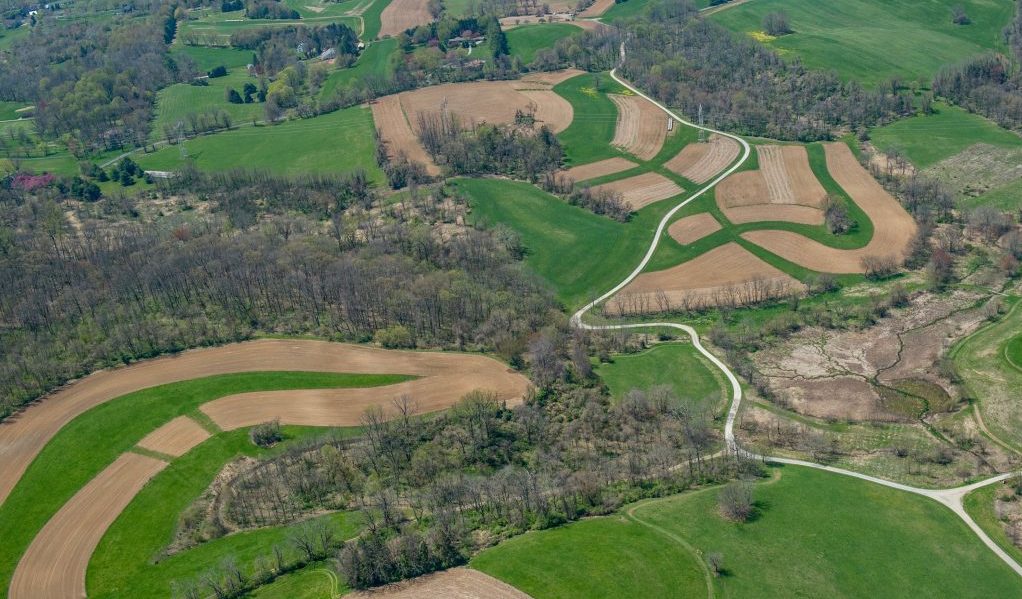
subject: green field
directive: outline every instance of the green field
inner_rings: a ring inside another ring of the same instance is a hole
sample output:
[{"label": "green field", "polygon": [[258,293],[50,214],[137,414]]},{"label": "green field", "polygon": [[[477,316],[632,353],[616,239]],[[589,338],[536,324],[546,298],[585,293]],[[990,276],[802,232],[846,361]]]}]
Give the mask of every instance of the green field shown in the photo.
[{"label": "green field", "polygon": [[493,225],[504,223],[519,233],[527,250],[525,264],[550,283],[563,303],[569,308],[577,307],[597,297],[625,277],[639,262],[663,213],[673,205],[669,202],[661,202],[640,210],[628,223],[621,223],[569,204],[527,183],[490,179],[481,180],[457,179],[451,185],[468,196],[472,209],[471,219],[474,223]]},{"label": "green field", "polygon": [[875,146],[882,151],[898,149],[918,168],[923,169],[957,154],[975,144],[981,143],[1010,148],[1022,147],[1022,137],[998,126],[984,117],[968,112],[961,108],[937,103],[935,114],[910,117],[871,131],[871,137]]},{"label": "green field", "polygon": [[253,52],[232,48],[195,46],[177,46],[172,51],[172,55],[183,55],[192,59],[200,70],[208,71],[217,66],[226,66],[229,70],[244,69],[252,60]]},{"label": "green field", "polygon": [[396,37],[371,43],[367,47],[351,67],[338,69],[332,72],[324,82],[320,92],[320,99],[325,100],[330,99],[336,90],[360,81],[367,77],[385,78],[392,72],[393,58],[398,50]]},{"label": "green field", "polygon": [[591,519],[548,530],[522,535],[483,552],[470,562],[472,567],[511,584],[536,599],[555,599],[637,597],[663,598],[705,596],[705,582],[699,563],[694,556],[665,545],[664,541],[640,524],[619,516]]},{"label": "green field", "polygon": [[1010,309],[1006,315],[967,337],[952,349],[951,354],[955,368],[962,381],[966,396],[975,402],[975,408],[982,414],[984,423],[999,440],[1010,445],[1016,450],[1022,450],[1022,412],[1018,408],[1018,393],[1022,386],[1022,370],[1009,361],[1009,355],[1013,361],[1018,356],[1019,344],[1018,335],[1022,328],[1022,301],[1012,297],[1009,301]]},{"label": "green field", "polygon": [[[274,544],[286,544],[292,526],[267,527],[233,534],[207,542],[170,556],[156,559],[172,540],[180,515],[208,486],[227,462],[241,456],[261,457],[273,452],[259,449],[249,440],[247,429],[217,434],[180,458],[176,459],[162,472],[155,476],[133,500],[109,529],[90,560],[87,578],[89,598],[112,598],[130,595],[141,597],[166,597],[172,594],[171,584],[175,581],[193,580],[228,557],[234,558],[243,571],[250,572],[257,559],[270,557]],[[334,528],[337,539],[348,539],[357,535],[364,523],[359,513],[339,513],[323,517]],[[284,427],[290,442],[327,434],[325,429]],[[297,558],[297,549],[287,547],[288,560]],[[339,436],[356,429],[340,429],[333,432]],[[287,447],[285,443],[273,449],[277,453]]]},{"label": "green field", "polygon": [[[206,11],[193,11],[194,18],[180,22],[178,30],[178,39],[187,41],[189,32],[214,38],[217,46],[228,45],[231,34],[239,30],[292,25],[309,26],[323,26],[333,23],[345,24],[357,33],[361,30],[360,19],[356,16],[341,16],[326,13],[294,20],[286,19],[247,19],[243,10],[223,13],[218,10],[208,10]],[[208,40],[202,39],[203,44]]]},{"label": "green field", "polygon": [[[855,79],[867,85],[875,85],[896,76],[906,80],[920,80],[928,82],[942,65],[959,62],[972,55],[1003,47],[1001,31],[1011,20],[1014,8],[1012,0],[844,0],[840,2],[813,0],[755,0],[717,12],[710,18],[736,32],[759,32],[765,14],[781,11],[787,13],[793,33],[770,41],[766,44],[786,55],[797,55],[811,68],[835,70],[845,80]],[[963,5],[973,24],[961,26],[952,23],[951,8],[956,5]]]},{"label": "green field", "polygon": [[344,587],[337,582],[336,575],[330,567],[308,567],[297,572],[285,575],[270,584],[260,588],[248,595],[249,599],[333,599],[339,594],[344,592]]},{"label": "green field", "polygon": [[554,91],[570,102],[574,111],[573,119],[571,125],[557,135],[563,146],[568,166],[588,163],[623,154],[610,145],[613,138],[617,114],[616,106],[604,93],[626,91],[606,73],[593,75],[580,75],[563,82],[554,87]]},{"label": "green field", "polygon": [[[951,511],[928,499],[848,477],[805,468],[785,467],[772,469],[774,479],[755,485],[757,512],[749,523],[738,524],[725,521],[718,513],[716,487],[640,504],[622,514],[519,537],[482,553],[471,565],[542,599],[565,597],[707,597],[707,580],[712,581],[712,596],[741,598],[838,597],[1010,597],[1022,593],[1022,582]],[[724,575],[715,578],[699,569],[705,555],[714,551],[723,555]],[[660,547],[656,555],[635,560],[635,552],[651,543]],[[626,520],[630,511],[639,522]]]},{"label": "green field", "polygon": [[612,363],[600,364],[595,370],[607,386],[615,399],[619,399],[632,389],[646,390],[657,385],[669,385],[685,404],[705,406],[716,412],[727,403],[727,391],[715,369],[687,342],[657,345],[640,353],[615,355]]},{"label": "green field", "polygon": [[645,8],[650,4],[650,0],[624,0],[626,1],[616,3],[601,16],[600,20],[607,23],[612,23],[618,20],[634,17],[640,15]]},{"label": "green field", "polygon": [[996,543],[1016,560],[1022,563],[1022,549],[1014,545],[1008,537],[1000,520],[995,512],[994,501],[997,493],[1006,487],[1003,482],[986,486],[969,493],[963,500],[965,509],[976,522]]},{"label": "green field", "polygon": [[[172,171],[181,167],[185,160],[193,160],[200,169],[215,171],[237,168],[265,169],[286,174],[317,172],[347,173],[357,168],[363,168],[374,182],[382,182],[383,176],[374,159],[372,114],[368,108],[359,106],[340,110],[313,118],[291,121],[271,126],[244,127],[231,131],[190,139],[178,145],[167,146],[154,153],[139,157],[136,161],[146,169]],[[182,157],[181,144],[187,152],[187,157]]]},{"label": "green field", "polygon": [[249,75],[243,67],[231,69],[227,76],[208,79],[208,86],[196,86],[185,83],[174,84],[159,91],[157,97],[156,115],[153,124],[151,138],[155,140],[164,140],[164,126],[173,127],[182,122],[187,133],[186,114],[209,112],[218,109],[227,112],[231,117],[235,126],[251,122],[253,119],[262,120],[264,107],[262,103],[236,104],[226,101],[226,90],[234,88],[241,95],[245,83],[258,84],[258,78]]},{"label": "green field", "polygon": [[22,118],[24,113],[18,111],[31,105],[21,102],[0,101],[0,121],[4,121],[20,119]]},{"label": "green field", "polygon": [[[36,457],[0,508],[0,537],[5,541],[0,548],[0,597],[5,596],[17,561],[46,521],[83,486],[122,453],[128,450],[147,434],[181,414],[197,414],[198,406],[219,397],[247,391],[346,387],[353,388],[391,384],[408,378],[395,375],[360,375],[321,373],[262,372],[216,376],[159,386],[122,396],[91,409],[62,428]],[[177,460],[167,470],[174,469]]]},{"label": "green field", "polygon": [[967,209],[982,205],[991,206],[1006,211],[1014,211],[1022,207],[1022,177],[999,187],[993,189],[977,197],[971,198],[961,198],[958,203],[959,207]]},{"label": "green field", "polygon": [[549,23],[543,24],[520,26],[507,31],[506,35],[511,56],[520,58],[525,65],[531,63],[539,50],[553,47],[558,40],[569,36],[579,34],[582,30],[577,26],[564,23]]}]

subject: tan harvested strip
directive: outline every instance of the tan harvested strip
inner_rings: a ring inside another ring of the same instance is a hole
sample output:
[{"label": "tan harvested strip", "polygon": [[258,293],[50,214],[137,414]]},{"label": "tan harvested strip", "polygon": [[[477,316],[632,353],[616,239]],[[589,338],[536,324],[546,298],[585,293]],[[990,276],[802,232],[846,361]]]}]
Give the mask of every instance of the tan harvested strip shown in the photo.
[{"label": "tan harvested strip", "polygon": [[357,345],[308,340],[259,340],[218,347],[187,351],[180,354],[141,362],[125,367],[100,371],[66,386],[0,424],[0,461],[4,466],[0,473],[0,500],[4,500],[32,460],[60,428],[88,409],[114,398],[137,390],[173,382],[226,373],[280,370],[414,375],[459,377],[464,373],[488,378],[490,388],[498,387],[506,398],[524,392],[528,382],[520,375],[512,373],[502,364],[484,356],[467,354],[386,350]]},{"label": "tan harvested strip", "polygon": [[223,430],[232,430],[278,419],[282,424],[337,427],[358,425],[367,408],[379,405],[388,417],[393,411],[393,401],[405,396],[414,400],[415,413],[429,413],[449,407],[466,394],[476,389],[495,392],[499,399],[513,405],[520,402],[526,390],[525,381],[518,375],[487,368],[472,369],[467,367],[441,376],[430,376],[388,386],[363,389],[320,389],[254,392],[232,395],[206,403],[199,408]]},{"label": "tan harvested strip", "polygon": [[628,96],[611,94],[607,96],[617,105],[618,112],[615,131],[612,144],[644,160],[651,160],[657,155],[662,147],[667,134],[667,116],[648,100],[637,96]]},{"label": "tan harvested strip", "polygon": [[594,187],[593,190],[609,190],[619,193],[624,201],[630,205],[633,210],[638,210],[648,205],[677,195],[683,192],[682,188],[669,179],[657,173],[649,172],[643,174]]},{"label": "tan harvested strip", "polygon": [[789,183],[780,146],[756,146],[759,157],[760,170],[765,180],[768,191],[770,204],[796,204],[795,194]]},{"label": "tan harvested strip", "polygon": [[530,73],[523,77],[517,82],[511,81],[513,85],[517,83],[516,89],[525,88],[534,88],[533,84],[539,84],[551,87],[574,77],[585,73],[585,71],[572,68],[562,70]]},{"label": "tan harvested strip", "polygon": [[615,0],[596,0],[595,2],[579,14],[578,16],[582,18],[592,18],[601,16],[615,4]]},{"label": "tan harvested strip", "polygon": [[785,273],[768,264],[733,241],[715,248],[689,261],[665,270],[640,274],[608,302],[606,309],[610,314],[628,314],[670,309],[690,309],[725,303],[735,305],[751,303],[773,296],[804,289],[802,284]]},{"label": "tan harvested strip", "polygon": [[899,262],[903,261],[909,243],[916,233],[916,223],[897,201],[880,186],[859,163],[848,147],[844,143],[834,142],[825,145],[827,168],[833,178],[852,199],[869,216],[874,228],[873,236],[866,247],[853,250],[834,249],[795,233],[774,230],[752,231],[742,234],[744,238],[792,262],[816,271],[835,273],[864,273],[863,259],[867,257],[892,258]]},{"label": "tan harvested strip", "polygon": [[628,170],[637,166],[637,164],[624,158],[619,157],[615,157],[596,162],[574,167],[562,173],[576,181],[583,181],[621,172]]},{"label": "tan harvested strip", "polygon": [[179,416],[150,433],[137,444],[141,448],[175,457],[183,455],[191,449],[209,438],[210,434],[196,421],[186,416]]},{"label": "tan harvested strip", "polygon": [[381,37],[397,35],[408,29],[429,23],[433,20],[428,8],[429,0],[393,0],[384,8],[380,15],[381,25],[379,36]]},{"label": "tan harvested strip", "polygon": [[669,235],[676,241],[682,244],[690,244],[723,228],[718,221],[709,213],[704,212],[683,218],[671,224],[668,230]]},{"label": "tan harvested strip", "polygon": [[664,164],[666,168],[698,184],[704,183],[719,173],[736,159],[741,147],[732,139],[714,134],[707,143],[694,143],[686,145],[679,153]]},{"label": "tan harvested strip", "polygon": [[85,597],[85,574],[89,559],[107,529],[148,480],[167,465],[163,460],[126,452],[75,494],[42,529],[34,539],[16,567],[9,590],[10,599],[56,599]]},{"label": "tan harvested strip", "polygon": [[530,599],[529,595],[499,580],[479,571],[463,567],[452,569],[385,586],[375,590],[358,592],[348,595],[353,599],[510,599]]},{"label": "tan harvested strip", "polygon": [[744,206],[765,205],[770,205],[770,194],[764,177],[760,170],[739,172],[731,175],[719,183],[716,189],[716,201],[721,210],[727,213],[727,209]]},{"label": "tan harvested strip", "polygon": [[722,208],[722,212],[733,224],[741,224],[753,222],[776,221],[783,221],[802,224],[815,225],[822,225],[825,221],[825,216],[823,210],[806,206],[796,205],[784,205],[764,204],[729,208]]},{"label": "tan harvested strip", "polygon": [[408,159],[425,165],[429,174],[435,176],[440,174],[440,170],[420,143],[416,135],[412,129],[402,108],[399,96],[394,95],[381,98],[373,102],[371,106],[374,122],[387,147],[388,155],[392,158],[402,151]]}]

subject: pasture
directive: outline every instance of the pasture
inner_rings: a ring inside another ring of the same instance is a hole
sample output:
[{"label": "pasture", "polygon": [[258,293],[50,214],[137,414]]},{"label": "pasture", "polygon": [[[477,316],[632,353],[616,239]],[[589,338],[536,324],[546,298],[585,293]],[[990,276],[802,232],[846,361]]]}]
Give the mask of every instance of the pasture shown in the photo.
[{"label": "pasture", "polygon": [[390,74],[397,49],[397,39],[386,39],[369,44],[353,65],[347,68],[339,68],[331,72],[322,85],[319,96],[321,100],[329,100],[337,90],[353,85],[359,85],[365,78],[385,78]]},{"label": "pasture", "polygon": [[[927,83],[942,65],[958,62],[969,56],[1003,48],[1001,30],[1011,19],[1015,4],[1009,0],[845,0],[841,2],[823,2],[816,0],[755,0],[715,12],[710,18],[731,30],[745,34],[761,32],[764,14],[785,11],[794,33],[766,41],[766,45],[785,55],[798,56],[810,68],[836,71],[843,80],[856,80],[868,86],[874,86],[896,76],[907,82],[917,80]],[[954,25],[950,8],[961,4],[972,22],[968,25]]]},{"label": "pasture", "polygon": [[560,39],[578,34],[582,31],[579,27],[565,23],[546,23],[548,24],[526,25],[513,28],[506,32],[510,55],[518,58],[526,65],[532,62],[539,50],[552,47]]},{"label": "pasture", "polygon": [[658,385],[668,385],[684,404],[703,407],[716,412],[726,403],[728,396],[718,371],[711,365],[687,342],[660,344],[636,354],[618,354],[613,356],[613,362],[598,364],[595,370],[607,386],[612,396],[617,400],[633,389],[645,390]]},{"label": "pasture", "polygon": [[209,136],[200,136],[137,158],[137,162],[147,170],[172,171],[181,167],[188,160],[192,160],[201,170],[218,171],[240,168],[266,169],[274,172],[290,174],[316,172],[346,173],[359,168],[364,169],[373,181],[379,183],[383,181],[383,175],[373,159],[373,122],[369,109],[357,106],[310,118],[285,122],[277,125],[247,126]]},{"label": "pasture", "polygon": [[956,106],[937,103],[934,114],[909,117],[885,126],[873,129],[870,133],[874,145],[881,151],[899,150],[919,169],[925,169],[943,160],[956,155],[973,145],[979,143],[1008,148],[1022,148],[1022,136],[997,126],[994,122]]},{"label": "pasture", "polygon": [[[843,476],[810,469],[791,466],[771,469],[772,478],[755,484],[756,513],[747,523],[734,523],[721,518],[717,502],[719,486],[637,504],[613,516],[576,523],[557,529],[527,534],[483,552],[470,564],[531,594],[534,598],[647,596],[664,597],[728,596],[737,598],[806,597],[889,597],[932,596],[977,597],[1010,596],[1018,592],[1018,577],[982,544],[952,512],[928,499]],[[714,578],[705,564],[705,556],[713,551],[722,555],[723,574]],[[658,547],[653,555],[643,555],[644,548]]]}]

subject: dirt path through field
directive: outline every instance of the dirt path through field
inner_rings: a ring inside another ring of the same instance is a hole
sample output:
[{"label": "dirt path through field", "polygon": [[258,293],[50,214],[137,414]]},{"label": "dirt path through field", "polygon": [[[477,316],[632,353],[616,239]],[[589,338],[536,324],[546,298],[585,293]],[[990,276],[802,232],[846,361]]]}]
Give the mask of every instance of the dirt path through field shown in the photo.
[{"label": "dirt path through field", "polygon": [[388,350],[356,345],[307,340],[258,340],[219,347],[194,350],[95,373],[66,386],[0,424],[0,462],[5,465],[0,475],[0,501],[5,499],[31,461],[54,435],[73,418],[93,407],[116,397],[145,388],[173,382],[226,373],[285,370],[377,374],[406,374],[424,377],[470,377],[474,380],[486,380],[507,399],[524,392],[528,382],[520,375],[509,371],[506,366],[488,357],[466,354]]},{"label": "dirt path through field", "polygon": [[869,257],[893,259],[900,264],[904,259],[909,244],[916,232],[916,223],[899,203],[861,166],[846,144],[839,142],[825,144],[827,168],[833,178],[873,222],[874,236],[864,248],[845,250],[830,247],[799,234],[781,230],[762,230],[743,233],[742,237],[790,261],[818,272],[839,273],[865,273],[863,259]]},{"label": "dirt path through field", "polygon": [[89,559],[108,528],[146,482],[165,467],[167,463],[157,459],[132,453],[125,453],[80,490],[41,530],[22,557],[14,573],[9,590],[9,599],[47,599],[80,598],[86,596],[85,575]]},{"label": "dirt path through field", "polygon": [[348,595],[352,599],[429,599],[433,598],[456,599],[530,599],[529,595],[505,583],[482,572],[465,567],[460,567],[385,586],[374,590],[358,592]]}]

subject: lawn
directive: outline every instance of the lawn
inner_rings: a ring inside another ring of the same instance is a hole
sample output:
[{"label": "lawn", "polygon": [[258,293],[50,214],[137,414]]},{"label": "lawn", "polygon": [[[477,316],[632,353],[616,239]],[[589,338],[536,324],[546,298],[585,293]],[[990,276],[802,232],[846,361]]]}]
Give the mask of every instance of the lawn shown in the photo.
[{"label": "lawn", "polygon": [[183,55],[192,59],[200,70],[208,71],[217,66],[224,66],[231,70],[239,68],[243,69],[252,62],[253,52],[235,48],[192,46],[176,46],[172,52],[173,55]]},{"label": "lawn", "polygon": [[957,154],[975,144],[980,143],[1012,148],[1022,147],[1022,137],[998,126],[984,117],[968,112],[961,108],[937,103],[936,113],[931,115],[921,115],[899,120],[892,124],[872,130],[871,137],[875,146],[882,151],[898,149],[918,168],[923,169]]},{"label": "lawn", "polygon": [[470,562],[470,566],[513,585],[536,599],[554,599],[640,597],[656,598],[705,596],[706,585],[702,571],[696,557],[663,540],[641,524],[617,515],[611,517],[591,519],[548,530],[522,535],[481,553]]},{"label": "lawn", "polygon": [[207,113],[218,109],[227,112],[235,125],[250,123],[253,119],[262,120],[264,107],[263,103],[236,104],[228,102],[226,98],[226,90],[233,89],[242,95],[244,83],[258,84],[258,78],[249,75],[243,67],[234,67],[226,76],[208,79],[208,86],[196,86],[185,83],[174,84],[159,91],[157,97],[156,115],[153,124],[151,139],[161,140],[165,137],[164,130],[165,126],[174,127],[181,123],[184,130],[188,130],[186,116],[195,113]]},{"label": "lawn", "polygon": [[[627,513],[518,537],[482,553],[471,564],[527,592],[537,599],[557,597],[699,597],[707,595],[706,581],[693,564],[711,551],[723,555],[724,576],[711,579],[715,596],[738,598],[841,597],[1010,597],[1022,593],[1022,580],[981,543],[950,510],[925,498],[840,475],[792,466],[772,469],[773,479],[755,485],[756,514],[749,523],[736,524],[722,519],[717,506],[718,487],[639,504],[630,511],[647,527],[625,520]],[[634,558],[640,547],[659,546],[655,554],[640,560]]]},{"label": "lawn", "polygon": [[619,399],[632,389],[646,390],[655,385],[669,385],[685,405],[701,405],[711,409],[716,413],[727,401],[727,389],[719,375],[688,342],[661,344],[637,354],[613,355],[613,362],[597,365],[596,372],[607,386],[615,399]]},{"label": "lawn", "polygon": [[[302,440],[327,434],[326,429],[285,427],[288,441],[270,451],[260,449],[249,440],[247,430],[239,430],[216,435],[171,464],[151,480],[120,515],[103,538],[92,557],[87,574],[88,595],[93,598],[133,596],[144,597],[161,597],[172,596],[172,582],[193,580],[229,557],[235,559],[243,572],[250,572],[258,559],[272,556],[272,547],[277,544],[286,545],[294,525],[261,528],[229,535],[166,557],[159,556],[173,538],[180,514],[205,490],[227,462],[242,455],[257,457],[280,451]],[[337,539],[347,539],[356,536],[364,523],[360,513],[334,513],[323,518],[333,526]],[[288,559],[298,558],[297,549],[287,545]],[[334,433],[342,436],[358,429],[338,429]]]},{"label": "lawn", "polygon": [[613,139],[617,115],[617,108],[605,94],[609,92],[621,92],[625,90],[605,73],[591,75],[579,75],[561,83],[554,87],[554,91],[570,102],[574,111],[573,119],[571,125],[557,135],[563,146],[567,163],[571,166],[587,163],[623,154],[610,145]]},{"label": "lawn", "polygon": [[359,375],[324,373],[261,372],[215,376],[150,388],[120,397],[95,407],[75,419],[61,429],[37,456],[0,508],[0,537],[5,541],[0,548],[0,597],[5,596],[16,563],[32,539],[45,522],[84,485],[122,453],[128,450],[148,433],[177,416],[197,412],[198,406],[219,397],[247,391],[320,388],[354,388],[390,384],[409,378],[397,375]]},{"label": "lawn", "polygon": [[492,179],[456,179],[452,186],[467,196],[472,207],[471,220],[475,223],[490,225],[503,223],[519,233],[527,250],[525,264],[551,284],[562,302],[569,308],[579,307],[610,289],[635,268],[646,250],[657,222],[674,203],[667,201],[649,206],[635,214],[629,222],[621,223],[569,204],[526,183]]},{"label": "lawn", "polygon": [[373,123],[370,109],[358,106],[307,119],[295,120],[272,126],[245,127],[213,135],[203,136],[182,142],[188,157],[182,157],[181,145],[167,146],[152,154],[139,157],[137,161],[146,169],[172,171],[181,167],[186,159],[194,160],[199,169],[215,171],[237,168],[265,169],[286,174],[317,172],[346,173],[358,168],[364,169],[372,180],[379,183],[383,181],[383,175],[374,160]]},{"label": "lawn", "polygon": [[0,101],[0,121],[6,121],[20,119],[22,118],[24,113],[18,111],[31,105],[23,102]]},{"label": "lawn", "polygon": [[[787,13],[793,33],[767,42],[768,46],[786,55],[797,55],[811,68],[835,70],[845,80],[857,80],[867,85],[875,85],[896,76],[909,80],[929,81],[941,66],[990,50],[1003,48],[1001,31],[1012,19],[1015,4],[1010,0],[843,0],[839,2],[814,0],[755,0],[715,13],[711,18],[722,25],[737,32],[760,32],[764,15],[780,11]],[[972,21],[968,26],[952,24],[951,7],[961,4]]]},{"label": "lawn", "polygon": [[600,20],[607,23],[612,23],[615,21],[640,15],[646,7],[650,4],[650,0],[626,0],[621,2],[616,3],[603,14]]},{"label": "lawn", "polygon": [[580,34],[582,30],[577,26],[564,23],[550,23],[543,24],[520,26],[507,31],[506,36],[511,56],[520,58],[523,63],[527,65],[533,61],[537,52],[542,49],[552,48],[557,41],[568,36]]},{"label": "lawn", "polygon": [[376,42],[370,43],[359,57],[355,64],[350,67],[338,69],[332,72],[324,82],[320,92],[320,99],[329,100],[336,90],[365,79],[366,77],[385,78],[392,72],[393,68],[392,60],[398,49],[396,37]]}]

